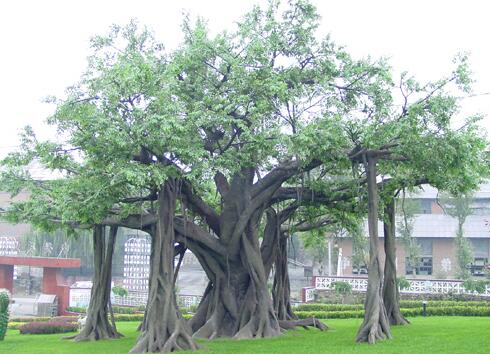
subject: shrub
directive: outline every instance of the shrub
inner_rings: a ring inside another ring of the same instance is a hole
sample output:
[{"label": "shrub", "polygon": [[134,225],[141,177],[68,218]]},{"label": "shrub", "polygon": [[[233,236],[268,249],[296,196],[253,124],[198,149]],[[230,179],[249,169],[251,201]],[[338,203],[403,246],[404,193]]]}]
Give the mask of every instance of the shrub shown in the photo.
[{"label": "shrub", "polygon": [[294,307],[294,312],[311,311],[335,311],[356,310],[360,310],[364,309],[364,305],[360,304],[302,304]]},{"label": "shrub", "polygon": [[[490,306],[431,306],[430,303],[427,307],[427,316],[490,316]],[[364,309],[355,310],[351,309],[349,310],[343,310],[327,311],[323,310],[309,311],[295,311],[295,314],[301,319],[312,317],[320,319],[339,318],[362,318],[364,315]],[[421,316],[424,313],[421,305],[417,307],[407,308],[401,308],[402,314],[409,317]]]},{"label": "shrub", "polygon": [[463,286],[467,291],[471,292],[475,292],[479,294],[483,294],[486,290],[487,285],[490,285],[490,282],[485,280],[476,280],[468,279],[463,282]]},{"label": "shrub", "polygon": [[[140,312],[139,307],[118,306],[113,306],[112,308],[114,313],[117,314],[135,314]],[[71,312],[85,314],[87,309],[82,307],[69,307],[68,306],[67,311]]]},{"label": "shrub", "polygon": [[8,325],[8,329],[15,330],[19,329],[19,327],[27,323],[25,322],[9,322]]},{"label": "shrub", "polygon": [[128,294],[128,290],[122,286],[118,285],[117,285],[112,288],[112,292],[116,295],[123,297],[127,296]]},{"label": "shrub", "polygon": [[115,314],[114,316],[116,321],[126,322],[131,321],[142,321],[144,317],[144,314],[139,314]]},{"label": "shrub", "polygon": [[351,294],[352,292],[352,287],[349,282],[338,281],[331,284],[331,286],[335,291],[337,293],[343,295]]},{"label": "shrub", "polygon": [[27,323],[23,325],[18,328],[21,334],[47,334],[62,333],[73,332],[78,330],[78,324],[75,322],[70,322],[57,319],[45,322],[33,322]]},{"label": "shrub", "polygon": [[332,311],[328,312],[324,311],[311,311],[295,312],[295,313],[299,319],[303,319],[307,318],[314,317],[318,319],[341,318],[362,318],[364,315],[364,310],[353,310],[349,311]]},{"label": "shrub", "polygon": [[67,307],[66,311],[67,310],[69,312],[78,313],[82,313],[80,314],[86,313],[86,308],[82,307]]},{"label": "shrub", "polygon": [[410,288],[410,283],[405,277],[401,277],[396,279],[397,285],[400,290],[402,290]]},{"label": "shrub", "polygon": [[9,315],[8,307],[10,302],[10,298],[8,292],[6,291],[0,291],[0,341],[4,340],[5,335],[8,327]]},{"label": "shrub", "polygon": [[26,322],[24,323],[33,322],[45,322],[50,320],[54,317],[15,317],[10,320],[13,322]]}]

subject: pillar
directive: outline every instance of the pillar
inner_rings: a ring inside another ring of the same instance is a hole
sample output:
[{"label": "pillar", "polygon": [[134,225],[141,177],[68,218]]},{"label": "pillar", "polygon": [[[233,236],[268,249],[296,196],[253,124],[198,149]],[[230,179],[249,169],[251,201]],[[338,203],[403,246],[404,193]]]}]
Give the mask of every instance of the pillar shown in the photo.
[{"label": "pillar", "polygon": [[60,268],[54,268],[44,267],[43,270],[43,275],[42,292],[45,294],[51,294],[57,296],[58,306],[58,315],[62,315],[66,314],[66,309],[69,304],[69,287],[63,284],[63,278]]},{"label": "pillar", "polygon": [[14,267],[15,266],[11,265],[0,264],[0,288],[4,288],[8,290],[12,295],[13,291],[13,283]]}]

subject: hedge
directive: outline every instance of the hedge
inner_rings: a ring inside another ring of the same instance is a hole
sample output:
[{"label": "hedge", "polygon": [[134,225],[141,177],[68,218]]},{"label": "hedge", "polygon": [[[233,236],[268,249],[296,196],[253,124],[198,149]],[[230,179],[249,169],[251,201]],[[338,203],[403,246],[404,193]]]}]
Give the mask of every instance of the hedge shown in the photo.
[{"label": "hedge", "polygon": [[[139,308],[135,307],[115,306],[113,306],[113,310],[114,314],[134,314],[142,312]],[[82,307],[69,307],[68,306],[67,311],[76,313],[80,313],[82,314],[86,313],[86,308]]]},{"label": "hedge", "polygon": [[[486,306],[482,306],[478,307],[474,306],[454,306],[450,307],[427,307],[427,316],[490,316],[490,307]],[[364,310],[346,310],[344,311],[304,311],[294,312],[301,319],[312,317],[320,319],[341,318],[364,318]],[[423,308],[401,308],[402,315],[409,317],[423,316]]]},{"label": "hedge", "polygon": [[23,325],[18,328],[21,334],[47,334],[62,333],[73,332],[78,330],[78,323],[66,320],[58,319],[42,322],[30,322]]},{"label": "hedge", "polygon": [[360,304],[302,304],[293,308],[293,312],[314,311],[342,311],[363,310],[365,305]]},{"label": "hedge", "polygon": [[[347,311],[364,310],[364,304],[319,304],[315,303],[313,304],[303,304],[299,305],[294,308],[294,312],[313,311]],[[438,307],[452,307],[456,306],[463,307],[490,307],[490,302],[484,301],[470,301],[466,302],[456,301],[427,301],[427,308]],[[399,302],[401,308],[422,308],[424,302],[417,300],[403,300]]]}]

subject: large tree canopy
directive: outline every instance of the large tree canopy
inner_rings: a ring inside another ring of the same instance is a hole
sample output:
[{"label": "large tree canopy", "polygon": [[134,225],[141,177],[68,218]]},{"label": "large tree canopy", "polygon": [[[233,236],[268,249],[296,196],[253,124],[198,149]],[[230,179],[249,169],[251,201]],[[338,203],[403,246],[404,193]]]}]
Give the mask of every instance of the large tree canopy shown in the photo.
[{"label": "large tree canopy", "polygon": [[[476,118],[455,130],[450,121],[457,111],[457,100],[448,91],[453,83],[466,91],[469,82],[465,58],[461,58],[454,73],[438,82],[421,85],[404,74],[396,85],[386,60],[356,60],[329,38],[317,39],[318,16],[314,7],[306,1],[291,1],[285,9],[276,1],[249,11],[233,31],[210,36],[203,21],[184,21],[185,40],[177,50],[167,53],[149,30],[139,28],[135,21],[124,27],[114,26],[107,36],[94,37],[87,72],[68,91],[65,99],[52,99],[58,109],[48,122],[58,129],[60,142],[38,142],[29,128],[23,138],[24,151],[4,159],[3,186],[11,192],[28,189],[32,198],[12,205],[6,215],[13,221],[26,220],[46,228],[61,224],[69,228],[91,225],[127,226],[147,230],[152,237],[149,308],[134,352],[192,349],[197,347],[190,335],[209,338],[220,336],[243,338],[278,336],[286,325],[277,320],[293,317],[288,309],[284,259],[277,256],[285,251],[282,224],[298,210],[308,211],[309,219],[300,215],[296,228],[310,229],[365,216],[369,209],[371,249],[366,317],[357,340],[373,342],[389,335],[389,322],[382,298],[383,278],[377,250],[378,194],[382,201],[390,200],[397,189],[416,186],[423,181],[454,192],[475,188],[486,169],[483,163],[486,142],[476,127]],[[173,248],[176,242],[195,253],[210,280],[196,314],[187,326],[177,310],[174,291]],[[34,181],[25,167],[35,159],[46,168],[61,171],[62,177],[48,181]],[[274,307],[267,288],[267,279],[273,263],[282,273],[276,278]]]}]

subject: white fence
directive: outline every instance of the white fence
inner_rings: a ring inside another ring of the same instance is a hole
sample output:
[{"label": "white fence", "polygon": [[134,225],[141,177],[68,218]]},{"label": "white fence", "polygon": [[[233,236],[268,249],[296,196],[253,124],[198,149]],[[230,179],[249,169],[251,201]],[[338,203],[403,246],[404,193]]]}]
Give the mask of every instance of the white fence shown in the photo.
[{"label": "white fence", "polygon": [[[447,294],[451,293],[456,294],[472,294],[463,287],[463,281],[455,280],[418,279],[407,279],[410,284],[410,288],[401,290],[402,293],[409,293],[420,294],[424,293],[437,294]],[[361,278],[359,277],[343,277],[329,276],[331,277],[316,276],[314,279],[314,285],[316,289],[330,289],[331,284],[338,281],[348,282],[352,287],[353,291],[366,291],[368,282],[366,277]],[[486,291],[481,296],[490,296],[490,287],[486,285]]]},{"label": "white fence", "polygon": [[[410,285],[409,288],[401,290],[401,293],[414,294],[470,294],[484,296],[490,296],[490,286],[486,285],[486,291],[481,294],[473,293],[465,289],[463,285],[463,281],[455,280],[420,279],[419,279],[407,279]],[[305,302],[313,301],[315,290],[328,290],[332,289],[332,284],[339,281],[346,282],[351,285],[353,291],[364,292],[367,290],[368,281],[368,277],[328,276],[315,276],[313,279],[313,287],[307,287],[303,288],[303,292],[302,301]]]},{"label": "white fence", "polygon": [[[70,288],[69,305],[71,307],[87,307],[90,301],[92,282],[77,282]],[[114,295],[111,291],[111,300],[113,305],[120,306],[129,306],[134,307],[147,304],[148,292],[129,291],[127,296]],[[194,305],[198,305],[203,297],[199,295],[189,295],[181,294],[176,298],[180,307],[187,308]]]}]

